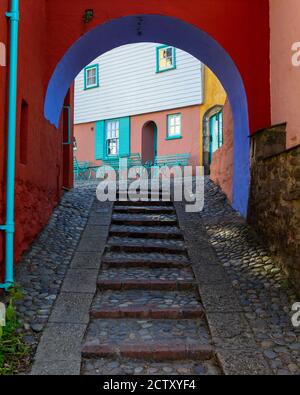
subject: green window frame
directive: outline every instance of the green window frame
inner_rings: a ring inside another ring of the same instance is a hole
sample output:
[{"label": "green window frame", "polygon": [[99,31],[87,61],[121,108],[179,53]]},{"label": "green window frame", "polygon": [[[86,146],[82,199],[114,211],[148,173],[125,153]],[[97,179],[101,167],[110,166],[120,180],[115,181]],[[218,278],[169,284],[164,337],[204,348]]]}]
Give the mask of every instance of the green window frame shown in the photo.
[{"label": "green window frame", "polygon": [[167,135],[166,140],[181,139],[182,137],[182,117],[181,113],[177,113],[175,114],[171,114],[167,115]]},{"label": "green window frame", "polygon": [[123,117],[119,118],[96,121],[95,138],[95,160],[106,160],[115,159],[121,157],[125,157],[130,155],[130,136],[131,132],[130,125],[130,117]]},{"label": "green window frame", "polygon": [[[176,48],[171,46],[165,45],[163,45],[156,48],[156,72],[159,73],[172,70],[177,68],[176,52]],[[162,64],[165,63],[165,65]]]},{"label": "green window frame", "polygon": [[92,64],[94,65],[90,65],[84,68],[84,90],[87,90],[97,88],[99,87],[99,64]]}]

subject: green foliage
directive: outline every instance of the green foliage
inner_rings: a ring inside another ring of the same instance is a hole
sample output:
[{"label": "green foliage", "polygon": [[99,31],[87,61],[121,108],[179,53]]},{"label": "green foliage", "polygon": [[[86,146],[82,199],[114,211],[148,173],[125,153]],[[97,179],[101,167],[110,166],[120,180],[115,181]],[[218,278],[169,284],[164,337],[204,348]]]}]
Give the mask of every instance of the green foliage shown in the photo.
[{"label": "green foliage", "polygon": [[28,349],[24,342],[22,334],[17,330],[21,328],[20,327],[14,307],[14,301],[19,300],[22,296],[22,292],[20,287],[13,287],[9,292],[10,298],[6,310],[6,326],[1,328],[0,329],[0,375],[11,375],[15,374],[22,358],[28,354]]},{"label": "green foliage", "polygon": [[13,301],[24,299],[22,298],[24,297],[23,292],[21,286],[19,284],[15,284],[13,288],[12,286],[9,290],[9,294]]}]

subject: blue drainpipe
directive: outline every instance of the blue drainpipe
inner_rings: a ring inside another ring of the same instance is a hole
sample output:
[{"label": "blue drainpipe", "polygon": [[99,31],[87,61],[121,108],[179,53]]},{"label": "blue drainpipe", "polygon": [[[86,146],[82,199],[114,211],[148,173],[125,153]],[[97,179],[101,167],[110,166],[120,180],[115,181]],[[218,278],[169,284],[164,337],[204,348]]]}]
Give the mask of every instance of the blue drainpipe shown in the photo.
[{"label": "blue drainpipe", "polygon": [[16,123],[17,101],[17,77],[18,55],[18,35],[19,13],[19,0],[11,0],[11,11],[6,13],[7,18],[10,20],[10,53],[9,76],[8,121],[8,136],[7,159],[7,174],[6,197],[6,224],[1,226],[0,229],[6,231],[5,258],[5,280],[4,284],[0,284],[0,288],[7,290],[14,284],[14,206],[15,172],[15,160],[16,138]]}]

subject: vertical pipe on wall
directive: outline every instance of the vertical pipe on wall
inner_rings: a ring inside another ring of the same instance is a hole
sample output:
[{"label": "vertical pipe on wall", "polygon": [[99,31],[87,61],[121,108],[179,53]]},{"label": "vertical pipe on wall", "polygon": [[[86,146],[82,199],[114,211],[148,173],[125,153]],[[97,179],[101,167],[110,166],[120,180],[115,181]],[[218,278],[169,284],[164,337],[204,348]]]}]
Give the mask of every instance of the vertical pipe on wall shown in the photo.
[{"label": "vertical pipe on wall", "polygon": [[0,288],[7,289],[14,284],[14,274],[13,270],[14,260],[14,222],[15,168],[16,133],[17,98],[17,80],[18,58],[18,36],[19,14],[19,0],[11,0],[11,10],[5,14],[10,19],[10,52],[9,75],[9,88],[8,111],[8,132],[7,155],[7,174],[6,197],[6,223],[3,227],[6,233],[5,254],[5,284],[0,284]]}]

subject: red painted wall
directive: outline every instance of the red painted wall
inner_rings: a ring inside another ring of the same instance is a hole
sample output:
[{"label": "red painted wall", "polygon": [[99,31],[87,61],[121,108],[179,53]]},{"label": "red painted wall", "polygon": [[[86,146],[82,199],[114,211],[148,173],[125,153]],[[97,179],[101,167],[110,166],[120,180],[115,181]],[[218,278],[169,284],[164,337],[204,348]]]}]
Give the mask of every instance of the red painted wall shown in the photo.
[{"label": "red painted wall", "polygon": [[[6,152],[5,147],[5,136],[4,131],[6,126],[5,105],[7,101],[6,89],[7,83],[7,78],[6,67],[0,67],[0,159],[5,157]],[[6,45],[7,45],[7,24],[5,15],[6,9],[7,11],[8,0],[4,0],[0,2],[0,41]],[[0,160],[0,223],[3,223],[5,219],[3,213],[4,215],[4,183],[3,183],[5,171],[5,160]],[[3,259],[3,235],[0,231],[0,277],[2,273],[1,263]]]},{"label": "red painted wall", "polygon": [[[18,83],[18,99],[17,106],[18,110],[17,129],[16,164],[16,195],[15,218],[16,229],[15,240],[15,255],[17,260],[36,235],[46,223],[53,207],[59,197],[59,186],[61,182],[61,148],[62,135],[61,131],[55,131],[53,127],[45,123],[43,116],[43,84],[45,67],[47,62],[45,56],[46,35],[45,22],[46,13],[45,2],[37,2],[33,0],[20,2],[19,64]],[[28,103],[28,118],[29,126],[28,141],[27,164],[22,164],[20,160],[20,114],[22,99]]]},{"label": "red painted wall", "polygon": [[[232,57],[239,69],[245,84],[249,102],[250,130],[254,131],[270,123],[270,99],[269,38],[270,34],[269,27],[269,0],[189,0],[142,0],[138,1],[124,0],[114,0],[112,4],[111,0],[89,0],[88,5],[86,0],[66,0],[62,1],[52,0],[47,3],[48,35],[48,43],[47,47],[48,55],[47,80],[49,80],[58,62],[70,46],[86,32],[99,24],[111,19],[133,14],[159,14],[173,16],[195,25],[205,31],[217,40]],[[93,21],[88,24],[83,24],[82,17],[87,7],[94,9],[95,16]]]},{"label": "red painted wall", "polygon": [[[36,236],[47,223],[53,209],[62,194],[63,170],[62,122],[58,131],[45,120],[43,114],[44,95],[47,82],[45,74],[47,67],[48,60],[46,56],[47,36],[46,21],[46,1],[27,0],[20,3],[18,93],[17,104],[17,133],[16,156],[15,221],[16,228],[15,239],[15,259],[18,260],[24,251],[31,243]],[[5,208],[5,198],[3,194],[6,182],[6,175],[4,171],[6,164],[6,131],[7,108],[3,105],[7,97],[8,63],[6,68],[0,67],[0,169],[0,176],[1,222],[5,222],[5,217],[2,213]],[[4,16],[9,7],[8,1],[1,1],[0,8],[0,41],[7,41],[5,34],[9,28],[8,20]],[[28,132],[26,145],[21,138],[21,113],[22,101],[26,101],[28,108]],[[21,163],[21,150],[20,143],[21,139],[26,147],[27,164]],[[0,238],[0,268],[4,256],[3,245],[4,235],[2,231]]]}]

